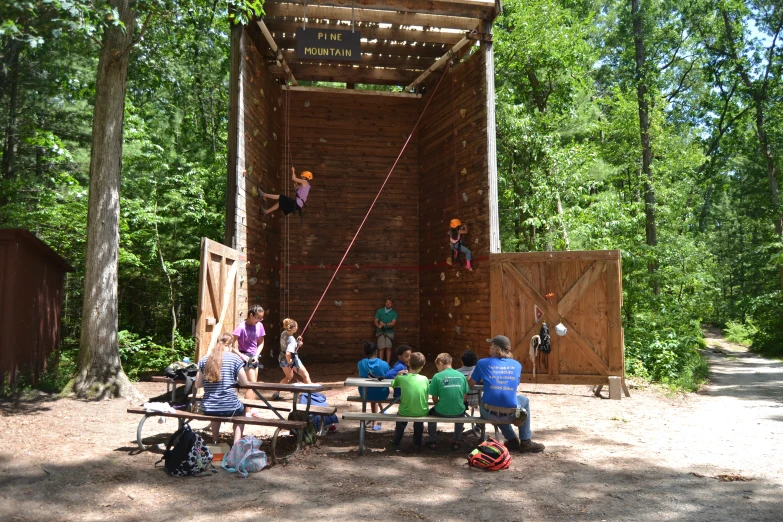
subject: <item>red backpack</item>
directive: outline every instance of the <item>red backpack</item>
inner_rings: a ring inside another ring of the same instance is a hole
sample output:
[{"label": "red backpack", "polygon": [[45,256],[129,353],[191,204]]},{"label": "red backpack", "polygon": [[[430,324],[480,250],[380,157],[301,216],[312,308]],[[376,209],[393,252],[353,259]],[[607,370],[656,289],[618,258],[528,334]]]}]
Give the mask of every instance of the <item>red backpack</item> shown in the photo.
[{"label": "red backpack", "polygon": [[511,457],[507,448],[496,440],[492,438],[487,438],[487,440],[479,445],[476,449],[471,452],[467,458],[470,466],[492,471],[496,471],[506,469],[510,466],[511,461]]}]

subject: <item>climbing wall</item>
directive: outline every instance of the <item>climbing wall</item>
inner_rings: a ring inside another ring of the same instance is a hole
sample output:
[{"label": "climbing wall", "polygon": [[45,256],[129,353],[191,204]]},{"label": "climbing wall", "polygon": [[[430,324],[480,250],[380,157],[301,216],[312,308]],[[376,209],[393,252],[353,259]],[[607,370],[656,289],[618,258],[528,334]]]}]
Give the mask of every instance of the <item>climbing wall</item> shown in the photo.
[{"label": "climbing wall", "polygon": [[[299,172],[307,168],[315,174],[303,221],[293,214],[290,218],[290,285],[289,296],[290,316],[304,326],[416,121],[419,104],[417,98],[382,95],[369,91],[344,90],[339,92],[291,91],[290,130],[294,163]],[[304,353],[309,360],[334,361],[355,361],[362,357],[362,341],[373,339],[373,316],[388,295],[392,297],[399,316],[395,342],[418,345],[419,218],[418,148],[413,141],[401,159],[307,331]]]},{"label": "climbing wall", "polygon": [[238,58],[238,71],[231,74],[237,76],[236,80],[238,112],[237,135],[236,199],[233,241],[226,243],[244,254],[239,276],[238,303],[239,320],[245,319],[249,305],[260,304],[265,308],[266,316],[264,323],[268,335],[267,340],[274,348],[280,331],[280,235],[279,218],[261,219],[261,200],[259,190],[271,193],[279,192],[281,186],[280,179],[282,156],[281,89],[268,70],[264,56],[270,52],[256,25],[243,27],[241,34],[241,54]]},{"label": "climbing wall", "polygon": [[[423,120],[419,133],[420,182],[419,204],[420,324],[422,349],[433,356],[446,351],[457,357],[468,347],[484,355],[487,351],[486,339],[490,336],[489,267],[489,204],[485,54],[482,48],[476,48],[474,53],[451,71],[447,69]],[[472,250],[475,268],[473,273],[451,262],[448,235],[448,224],[451,218],[460,218],[468,227],[469,233],[465,241],[466,246]],[[437,72],[428,80],[427,91],[430,97],[443,73]],[[425,96],[421,101],[422,108],[428,100]]]}]

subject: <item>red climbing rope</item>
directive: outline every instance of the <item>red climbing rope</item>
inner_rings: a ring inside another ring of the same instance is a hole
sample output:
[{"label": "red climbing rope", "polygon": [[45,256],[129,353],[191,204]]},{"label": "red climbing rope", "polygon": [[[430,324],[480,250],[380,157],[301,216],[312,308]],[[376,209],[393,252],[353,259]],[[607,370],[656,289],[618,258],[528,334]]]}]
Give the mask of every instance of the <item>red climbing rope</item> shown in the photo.
[{"label": "red climbing rope", "polygon": [[367,219],[369,216],[395,168],[423,117],[430,103],[434,98],[435,94],[446,75],[445,70],[442,76],[429,98],[417,121],[405,142],[400,152],[385,179],[385,180],[370,206],[359,227],[325,289],[310,317],[299,335],[303,336],[335,278]]}]

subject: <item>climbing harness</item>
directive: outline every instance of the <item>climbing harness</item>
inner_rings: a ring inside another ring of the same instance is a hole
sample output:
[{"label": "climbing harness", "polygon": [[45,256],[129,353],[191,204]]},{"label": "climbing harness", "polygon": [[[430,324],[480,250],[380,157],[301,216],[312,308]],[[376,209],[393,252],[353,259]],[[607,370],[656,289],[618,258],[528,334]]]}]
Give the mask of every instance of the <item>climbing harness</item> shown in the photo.
[{"label": "climbing harness", "polygon": [[363,219],[355,234],[333,274],[322,295],[319,299],[310,317],[301,332],[301,336],[303,336],[335,278],[352,247],[390,178],[394,170],[402,156],[434,97],[439,87],[446,75],[444,72],[427,102],[418,119],[412,129],[380,188]]}]

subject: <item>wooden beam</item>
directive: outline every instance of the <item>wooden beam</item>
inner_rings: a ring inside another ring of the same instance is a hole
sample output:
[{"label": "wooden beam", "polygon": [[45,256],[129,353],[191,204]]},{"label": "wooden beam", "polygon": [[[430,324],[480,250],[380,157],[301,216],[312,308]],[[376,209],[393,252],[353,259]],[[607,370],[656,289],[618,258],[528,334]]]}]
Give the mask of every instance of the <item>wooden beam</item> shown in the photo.
[{"label": "wooden beam", "polygon": [[431,66],[419,76],[409,85],[404,89],[407,91],[413,90],[427,78],[432,73],[448,62],[451,57],[456,55],[459,50],[470,42],[472,41],[464,37],[460,41],[455,44],[449,51],[440,58]]},{"label": "wooden beam", "polygon": [[[311,5],[308,1],[307,14],[308,21],[327,20],[341,20],[350,22],[352,18],[356,22],[384,23],[405,26],[415,26],[469,30],[476,29],[481,21],[477,19],[449,16],[364,9],[355,9],[339,7],[328,7],[316,5]],[[267,2],[264,8],[267,17],[291,17],[302,18],[304,13],[303,4]]]},{"label": "wooden beam", "polygon": [[282,55],[269,30],[262,20],[257,20],[257,24],[268,43],[272,51],[276,56],[276,57],[281,63],[282,68],[286,76],[293,85],[298,85],[296,80],[289,67]]},{"label": "wooden beam", "polygon": [[[423,70],[433,63],[433,59],[428,57],[406,56],[390,56],[367,54],[362,53],[360,62],[350,62],[367,66],[385,67],[402,68],[412,70]],[[297,58],[295,51],[291,50],[282,51],[283,56],[288,63],[292,65],[297,64],[312,65],[328,63],[328,60],[302,60]]]},{"label": "wooden beam", "polygon": [[[404,86],[419,73],[414,71],[374,68],[358,66],[314,65],[298,65],[294,67],[296,74],[301,80],[316,81],[324,81],[369,84],[397,85]],[[281,72],[277,66],[273,66],[269,68],[275,74]]]},{"label": "wooden beam", "polygon": [[[426,31],[410,29],[388,28],[380,28],[357,24],[355,30],[360,32],[362,38],[370,40],[384,40],[414,42],[443,43],[452,45],[463,37],[465,32]],[[288,35],[294,36],[297,28],[303,26],[303,22],[265,18],[266,25],[276,36]],[[350,30],[350,24],[337,24],[307,23],[307,29]]]},{"label": "wooden beam", "polygon": [[[410,43],[394,43],[380,41],[382,42],[361,42],[361,49],[362,53],[401,56],[409,56],[430,57],[434,60],[443,55],[449,48],[447,44],[430,43],[418,44],[414,45]],[[296,46],[294,35],[281,38],[277,37],[276,41],[281,49],[288,50],[294,50]]]},{"label": "wooden beam", "polygon": [[533,263],[538,263],[546,261],[591,261],[602,260],[606,261],[619,260],[621,254],[619,250],[607,250],[605,251],[564,251],[542,252],[507,253],[490,255],[491,262],[514,263],[520,264]]},{"label": "wooden beam", "polygon": [[[501,252],[501,245],[499,228],[499,200],[497,182],[498,177],[497,170],[497,162],[495,108],[495,72],[493,42],[482,42],[482,47],[485,54],[485,72],[484,76],[486,91],[486,112],[487,118],[486,123],[487,135],[487,172],[489,192],[489,249],[491,254],[497,254]],[[492,30],[492,21],[482,21],[481,33],[489,34]]]},{"label": "wooden beam", "polygon": [[[497,16],[495,0],[309,0],[308,5],[308,10],[311,5],[326,6],[332,6],[350,8],[355,5],[356,9],[371,9],[389,11],[451,16],[489,20],[493,20]],[[291,3],[290,1],[280,2],[276,0],[266,0],[264,8],[266,9],[274,3]],[[303,1],[294,3],[303,5]]]},{"label": "wooden beam", "polygon": [[315,87],[298,86],[294,87],[291,87],[291,91],[298,92],[310,92],[336,94],[346,94],[368,96],[401,97],[399,98],[421,98],[420,94],[401,92],[381,91],[345,88],[347,89],[320,87]]}]

